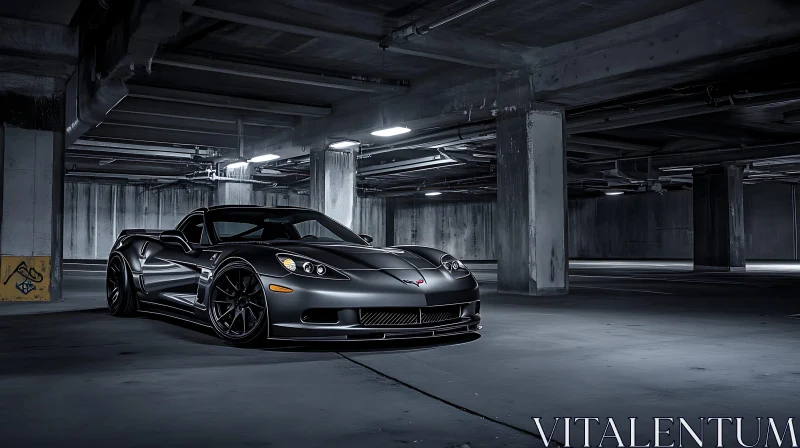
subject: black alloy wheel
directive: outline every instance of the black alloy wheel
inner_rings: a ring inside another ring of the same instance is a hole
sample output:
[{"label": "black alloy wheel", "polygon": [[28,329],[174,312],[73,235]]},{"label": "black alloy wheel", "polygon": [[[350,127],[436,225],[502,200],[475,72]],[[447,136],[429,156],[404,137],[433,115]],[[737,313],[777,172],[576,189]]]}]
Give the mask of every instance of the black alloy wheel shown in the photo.
[{"label": "black alloy wheel", "polygon": [[261,337],[268,325],[268,314],[266,296],[258,276],[246,263],[234,262],[223,267],[216,274],[211,288],[209,306],[209,318],[216,333],[227,342],[237,345],[248,345]]},{"label": "black alloy wheel", "polygon": [[129,316],[135,313],[136,307],[135,294],[132,287],[131,275],[127,268],[127,266],[121,256],[115,254],[110,259],[107,266],[106,280],[107,303],[110,314],[114,316]]}]

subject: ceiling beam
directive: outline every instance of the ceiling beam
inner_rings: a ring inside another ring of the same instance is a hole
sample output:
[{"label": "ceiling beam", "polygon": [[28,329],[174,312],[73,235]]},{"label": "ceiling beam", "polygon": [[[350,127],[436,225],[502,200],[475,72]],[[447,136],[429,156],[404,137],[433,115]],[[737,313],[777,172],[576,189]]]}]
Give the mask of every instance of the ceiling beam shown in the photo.
[{"label": "ceiling beam", "polygon": [[200,126],[204,122],[211,122],[233,124],[237,124],[237,119],[242,118],[244,125],[291,129],[296,124],[296,120],[293,116],[261,113],[257,112],[181,103],[169,101],[161,101],[132,97],[128,97],[115,107],[112,111],[158,117],[177,118],[199,121],[196,125]]},{"label": "ceiling beam", "polygon": [[[385,49],[390,52],[478,67],[497,69],[522,67],[532,59],[528,56],[534,49],[517,45],[503,44],[466,36],[458,36],[438,31],[429,35],[423,36],[411,42],[391,45]],[[379,49],[379,43],[382,36],[326,28],[321,24],[308,25],[293,23],[285,18],[274,18],[256,17],[252,11],[247,14],[243,14],[198,6],[183,6],[184,10],[196,15],[267,29],[308,36],[334,40],[347,44],[357,45]],[[374,22],[379,25],[383,18],[376,16]],[[354,14],[358,19],[364,19],[362,14]],[[342,16],[342,10],[337,10],[338,15]],[[322,3],[318,8],[326,8]],[[315,16],[325,16],[318,12]],[[345,17],[341,22],[347,22]],[[363,23],[359,20],[354,23]]]},{"label": "ceiling beam", "polygon": [[375,81],[369,81],[369,79],[380,79],[360,76],[341,77],[329,76],[243,63],[170,53],[160,53],[151,61],[155,64],[230,75],[289,83],[343,90],[356,92],[405,94],[408,90],[408,86]]},{"label": "ceiling beam", "polygon": [[572,136],[568,138],[568,143],[593,146],[597,147],[612,148],[620,150],[639,151],[653,151],[659,149],[659,147],[655,146],[632,143],[607,139],[590,137],[576,136]]},{"label": "ceiling beam", "polygon": [[576,134],[610,130],[661,122],[751,107],[768,105],[800,100],[800,90],[776,93],[768,92],[745,96],[729,95],[715,99],[714,104],[704,104],[675,110],[661,106],[651,108],[640,116],[629,118],[622,114],[616,113],[608,116],[600,122],[596,119],[567,121],[566,129],[569,134]]},{"label": "ceiling beam", "polygon": [[581,144],[569,143],[566,146],[566,151],[571,152],[604,156],[608,156],[612,157],[615,156],[619,157],[622,151],[608,148],[600,148]]},{"label": "ceiling beam", "polygon": [[[124,112],[113,111],[108,114],[104,123],[119,126],[126,126],[139,128],[144,127],[155,129],[193,133],[198,134],[219,135],[238,136],[238,129],[236,124],[220,122],[201,122],[197,120],[181,118],[136,114]],[[243,126],[244,137],[267,138],[272,137],[275,131],[261,126]]]},{"label": "ceiling beam", "polygon": [[[523,71],[491,72],[474,69],[453,73],[442,72],[416,82],[410,94],[371,102],[366,98],[348,98],[337,105],[337,114],[323,119],[306,121],[270,145],[277,149],[305,148],[315,145],[324,146],[326,137],[351,138],[371,144],[370,130],[401,124],[415,130],[432,121],[451,117],[450,125],[492,117],[497,111],[497,103],[507,101],[498,97],[499,84],[515,80],[526,93],[533,86],[538,100],[558,102],[568,107],[615,99],[644,91],[670,87],[680,83],[722,76],[711,63],[722,57],[729,62],[736,60],[760,60],[775,44],[785,49],[787,36],[800,35],[800,25],[774,0],[769,0],[756,4],[749,0],[704,0],[688,7],[585,39],[580,39],[552,48],[542,49],[535,64],[531,64],[532,79]],[[733,99],[735,106],[722,102],[667,111],[662,108],[634,118],[617,116],[590,123],[567,119],[566,125],[568,134],[586,133],[666,121],[778,101],[787,99],[784,93],[769,97]],[[529,107],[526,95],[517,95],[519,104],[502,104],[502,107]],[[753,33],[740,33],[746,28]]]},{"label": "ceiling beam", "polygon": [[189,91],[137,85],[128,85],[129,93],[128,98],[141,98],[205,106],[274,114],[304,116],[318,118],[330,115],[332,110],[328,107],[320,107],[243,98]]},{"label": "ceiling beam", "polygon": [[800,124],[800,110],[796,110],[792,111],[784,112],[783,117],[783,122],[787,124]]},{"label": "ceiling beam", "polygon": [[781,56],[799,49],[800,25],[796,19],[800,12],[800,3],[780,0],[702,0],[679,9],[595,35],[542,48],[532,66],[532,86],[541,100],[573,105],[598,103],[615,97],[665,88],[740,67],[755,61],[760,62],[770,57]]},{"label": "ceiling beam", "polygon": [[38,76],[45,76],[65,79],[72,75],[78,60],[78,34],[76,30],[67,26],[0,17],[0,27],[3,31],[0,35],[0,66],[3,72],[17,73]]},{"label": "ceiling beam", "polygon": [[118,140],[126,143],[171,144],[192,145],[208,147],[232,149],[238,148],[238,137],[234,135],[221,135],[213,133],[194,133],[183,130],[165,129],[159,129],[143,126],[128,126],[105,122],[88,132],[85,138],[93,137]]}]

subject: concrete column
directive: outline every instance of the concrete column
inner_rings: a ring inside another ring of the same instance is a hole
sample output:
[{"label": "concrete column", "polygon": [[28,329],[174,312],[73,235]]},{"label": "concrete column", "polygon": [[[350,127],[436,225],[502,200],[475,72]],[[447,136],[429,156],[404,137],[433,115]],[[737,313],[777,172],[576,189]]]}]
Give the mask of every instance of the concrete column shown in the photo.
[{"label": "concrete column", "polygon": [[385,226],[385,247],[393,246],[396,244],[395,231],[395,224],[396,202],[396,198],[386,197],[385,208],[386,217]]},{"label": "concrete column", "polygon": [[2,93],[6,115],[0,136],[2,174],[0,234],[0,301],[40,301],[61,300],[62,247],[63,240],[64,106],[63,93],[48,92],[39,96],[30,96]]},{"label": "concrete column", "polygon": [[564,137],[564,109],[550,105],[531,103],[516,107],[502,107],[498,117],[497,139],[498,151],[498,197],[496,222],[497,234],[498,291],[534,295],[553,295],[566,294],[568,290],[566,239],[567,209]]},{"label": "concrete column", "polygon": [[[216,202],[217,205],[245,205],[254,204],[253,191],[253,184],[243,182],[220,180],[218,182]],[[223,168],[223,176],[234,179],[249,180],[251,177],[251,166],[247,166],[238,168]]]},{"label": "concrete column", "polygon": [[311,152],[311,160],[310,201],[311,207],[327,215],[349,228],[353,228],[356,204],[356,160],[354,151],[341,151],[323,150]]},{"label": "concrete column", "polygon": [[736,271],[745,269],[745,242],[743,208],[743,167],[730,165],[716,169],[693,173],[693,184],[694,270],[704,270]]}]

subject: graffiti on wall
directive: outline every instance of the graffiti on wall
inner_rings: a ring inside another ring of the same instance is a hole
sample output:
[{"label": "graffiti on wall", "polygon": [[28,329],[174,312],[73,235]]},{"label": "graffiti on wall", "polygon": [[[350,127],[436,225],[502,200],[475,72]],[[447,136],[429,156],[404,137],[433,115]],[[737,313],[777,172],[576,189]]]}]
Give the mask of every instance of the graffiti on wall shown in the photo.
[{"label": "graffiti on wall", "polygon": [[3,256],[0,260],[0,279],[2,283],[0,287],[0,301],[45,301],[50,299],[49,288],[50,257],[27,257]]}]

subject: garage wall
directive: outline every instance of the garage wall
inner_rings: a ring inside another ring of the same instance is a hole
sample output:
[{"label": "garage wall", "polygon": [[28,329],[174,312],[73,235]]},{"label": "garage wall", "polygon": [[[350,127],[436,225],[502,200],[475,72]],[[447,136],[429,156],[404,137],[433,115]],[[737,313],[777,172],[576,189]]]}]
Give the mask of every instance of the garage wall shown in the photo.
[{"label": "garage wall", "polygon": [[[105,259],[119,232],[126,228],[170,229],[174,227],[189,212],[197,208],[215,205],[215,191],[174,187],[166,187],[154,190],[135,185],[81,182],[67,182],[65,186],[64,259]],[[353,231],[373,236],[375,245],[384,245],[386,221],[385,212],[385,200],[378,198],[359,198]],[[255,191],[253,195],[253,203],[260,205],[309,207],[309,196],[285,192]]]},{"label": "garage wall", "polygon": [[574,258],[633,259],[693,259],[693,242],[692,191],[686,190],[656,194],[649,194],[610,196],[573,200],[569,202],[569,257]]},{"label": "garage wall", "polygon": [[[622,259],[693,259],[693,241],[692,192],[687,190],[654,194],[603,197],[570,201],[569,208],[570,225],[569,240],[571,258]],[[797,195],[800,191],[792,185],[780,183],[763,183],[744,186],[744,213],[747,260],[797,260]]]},{"label": "garage wall", "polygon": [[[569,204],[569,257],[587,259],[692,259],[692,196],[689,190],[657,194],[629,195],[571,200]],[[169,187],[153,190],[133,185],[68,182],[65,187],[64,255],[66,259],[105,259],[117,234],[124,228],[173,228],[188,211],[214,204],[214,191]],[[477,201],[461,203],[424,200],[395,200],[394,244],[417,244],[438,248],[466,260],[491,260],[495,258],[495,201]],[[747,259],[798,260],[798,227],[797,206],[800,190],[788,184],[769,183],[744,186],[744,206],[747,252]],[[382,198],[359,198],[353,230],[373,236],[375,245],[384,246],[386,241],[386,200]],[[305,195],[258,191],[253,194],[253,204],[308,207],[309,197]]]},{"label": "garage wall", "polygon": [[[373,237],[373,246],[384,246],[386,239],[386,204],[384,198],[365,198],[359,197],[356,203],[355,217],[352,230],[359,234],[367,234]],[[274,193],[267,191],[255,191],[254,196],[254,203],[260,205],[310,207],[310,196],[290,193]]]},{"label": "garage wall", "polygon": [[65,185],[64,213],[64,259],[105,259],[117,235],[125,228],[172,228],[191,210],[210,205],[213,200],[213,191],[207,190],[176,188],[163,188],[155,190],[133,185],[68,182]]},{"label": "garage wall", "polygon": [[797,260],[798,249],[797,238],[797,195],[800,190],[793,185],[776,183],[766,183],[746,186],[744,192],[744,219],[746,234],[746,254],[749,259]]},{"label": "garage wall", "polygon": [[[579,259],[677,259],[688,260],[693,258],[693,235],[692,192],[688,190],[671,192],[569,200],[569,257]],[[465,260],[495,259],[494,222],[495,202],[450,203],[428,200],[412,201],[398,201],[394,227],[396,244],[418,244],[439,248]],[[800,199],[800,189],[787,184],[766,183],[755,185],[746,185],[744,189],[744,205],[747,259],[798,260],[798,229],[797,204]]]},{"label": "garage wall", "polygon": [[494,213],[496,206],[496,201],[479,201],[463,203],[454,203],[430,200],[415,200],[409,201],[397,200],[395,208],[395,220],[394,224],[395,244],[424,245],[439,249],[466,260],[490,260],[495,258],[495,232]]},{"label": "garage wall", "polygon": [[359,197],[356,206],[356,217],[353,224],[353,230],[359,234],[367,234],[373,237],[372,245],[377,246],[386,246],[386,199],[382,198],[363,198]]}]

